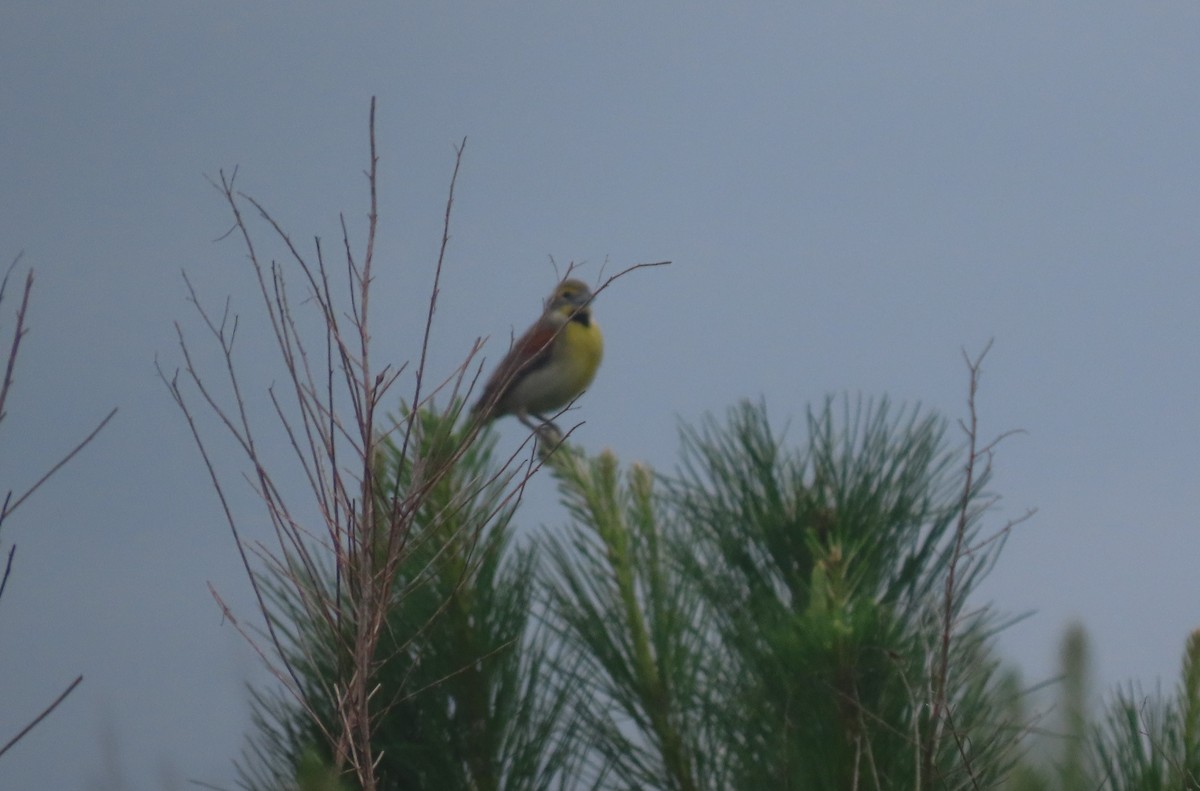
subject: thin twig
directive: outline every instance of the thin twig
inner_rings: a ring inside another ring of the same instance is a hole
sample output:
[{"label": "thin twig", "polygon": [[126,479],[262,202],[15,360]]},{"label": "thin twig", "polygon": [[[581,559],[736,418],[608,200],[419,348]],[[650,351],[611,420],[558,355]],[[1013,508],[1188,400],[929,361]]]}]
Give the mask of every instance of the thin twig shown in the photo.
[{"label": "thin twig", "polygon": [[[963,482],[949,563],[944,585],[938,654],[933,670],[930,709],[930,736],[923,745],[922,774],[926,782],[931,782],[934,775],[934,760],[945,724],[949,723],[953,729],[947,691],[952,637],[959,603],[958,588],[959,565],[965,556],[968,527],[976,511],[972,506],[976,494],[977,466],[982,458],[984,475],[990,467],[990,454],[995,445],[994,441],[981,449],[978,444],[978,417],[976,402],[982,363],[992,345],[990,340],[975,358],[970,358],[964,350],[963,356],[968,368],[968,414],[965,422],[960,422],[967,438],[966,462]],[[962,754],[968,774],[974,783],[974,774],[966,755]],[[962,747],[958,733],[953,733],[961,753]]]},{"label": "thin twig", "polygon": [[[426,367],[428,349],[440,286],[440,280],[450,237],[449,229],[456,184],[465,148],[467,138],[464,137],[461,144],[455,149],[455,161],[444,211],[442,237],[435,269],[434,278],[422,341],[421,353],[415,373],[414,397],[413,411],[417,410],[421,397],[421,390]],[[411,437],[412,420],[410,421],[401,444],[401,457],[406,457]]]},{"label": "thin twig", "polygon": [[[14,368],[18,355],[21,341],[26,332],[24,325],[33,282],[33,271],[31,267],[27,273],[22,298],[16,314],[16,324],[5,369],[3,382],[0,386],[0,421],[6,416],[5,405],[12,382]],[[9,276],[20,260],[21,254],[17,255],[0,284],[0,300],[2,300],[3,294],[6,289]]]},{"label": "thin twig", "polygon": [[[244,569],[247,575],[260,610],[265,614],[269,612],[265,597],[254,573],[246,549],[231,508],[207,447],[202,438],[193,414],[179,386],[177,374],[169,379],[156,361],[156,369],[160,378],[166,385],[177,405],[181,410],[187,422],[221,506],[226,522],[230,529]],[[274,646],[297,690],[302,688],[298,676],[287,660],[287,655],[282,642],[275,630],[270,619],[267,617],[267,629]]]},{"label": "thin twig", "polygon": [[4,510],[0,512],[0,521],[13,512],[51,477],[80,452],[83,448],[87,446],[117,413],[118,408],[114,407],[84,439],[65,455],[21,495],[10,504],[6,502]]},{"label": "thin twig", "polygon": [[607,288],[616,280],[636,270],[647,268],[671,265],[672,261],[659,261],[650,263],[639,263],[632,265],[608,278],[597,288],[593,292],[593,296],[597,295]]},{"label": "thin twig", "polygon": [[10,546],[8,553],[2,578],[0,578],[0,599],[2,597],[11,573],[16,549],[16,544]]},{"label": "thin twig", "polygon": [[[234,362],[237,315],[208,313],[188,281],[189,296],[222,356],[222,383],[233,395],[219,399],[214,383],[201,376],[181,329],[177,329],[184,368],[172,376],[158,371],[187,420],[252,587],[266,633],[238,622],[213,590],[224,615],[251,645],[328,741],[335,768],[352,772],[363,791],[377,789],[376,769],[382,756],[372,742],[379,720],[390,704],[379,701],[380,650],[405,650],[382,640],[393,627],[388,618],[396,601],[420,585],[431,584],[450,558],[461,564],[447,580],[455,592],[478,570],[480,541],[486,524],[521,501],[527,483],[543,463],[530,436],[499,470],[469,484],[474,493],[498,487],[486,520],[447,536],[417,531],[423,508],[468,451],[482,426],[478,421],[456,436],[456,444],[434,451],[423,435],[422,411],[451,389],[451,408],[440,416],[452,422],[459,393],[470,375],[479,344],[444,379],[431,379],[428,367],[433,328],[451,236],[450,224],[466,139],[458,146],[444,211],[441,239],[411,395],[400,422],[386,425],[379,408],[406,366],[386,365],[376,371],[370,355],[370,300],[378,224],[379,159],[376,147],[375,101],[372,97],[369,124],[370,163],[366,173],[370,198],[365,253],[356,259],[345,215],[339,215],[345,266],[335,268],[338,294],[347,277],[349,310],[337,301],[319,236],[315,239],[316,261],[307,258],[262,204],[234,187],[237,170],[215,182],[234,218],[229,233],[241,237],[286,372],[283,387],[267,387],[267,397],[314,499],[317,524],[304,524],[286,497],[251,429],[249,398]],[[253,468],[245,473],[251,489],[266,507],[275,536],[267,543],[252,541],[240,530],[208,444],[202,439],[192,404],[184,398],[183,384],[195,389],[188,397],[207,406]],[[284,265],[260,257],[243,211],[248,206],[258,213],[288,252],[287,271],[299,268],[326,335],[324,358],[302,337],[299,306],[288,292]],[[297,640],[286,619],[290,614],[331,630],[330,656],[313,656],[318,647]],[[377,450],[385,441],[407,477],[402,483],[399,469],[391,492],[378,490],[385,470]],[[471,503],[472,494],[446,502],[431,519],[451,521]],[[312,679],[295,668],[306,656],[333,669],[329,677]],[[297,610],[280,614],[264,585],[273,578],[284,586],[280,595]],[[400,570],[419,542],[425,542],[430,558],[422,568]],[[597,293],[631,270],[669,263],[637,264],[606,280]],[[433,627],[438,611],[417,632]]]},{"label": "thin twig", "polygon": [[0,747],[0,758],[61,704],[66,698],[83,680],[83,676],[79,675],[61,692],[55,700],[2,747]]}]

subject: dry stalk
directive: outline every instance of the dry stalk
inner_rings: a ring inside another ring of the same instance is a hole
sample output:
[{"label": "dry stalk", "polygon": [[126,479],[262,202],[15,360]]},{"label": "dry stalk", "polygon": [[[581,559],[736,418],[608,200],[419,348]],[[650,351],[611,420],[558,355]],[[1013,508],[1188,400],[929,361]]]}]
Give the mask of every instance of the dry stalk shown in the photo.
[{"label": "dry stalk", "polygon": [[[392,539],[381,563],[377,557],[378,534],[376,448],[381,436],[376,427],[385,398],[403,370],[373,369],[370,356],[370,295],[378,223],[375,103],[372,99],[369,124],[370,143],[368,228],[364,256],[356,260],[344,215],[341,224],[350,310],[339,310],[337,292],[319,238],[315,245],[315,261],[308,258],[262,204],[236,189],[236,170],[214,182],[232,213],[232,233],[240,237],[258,286],[259,297],[285,371],[285,388],[268,387],[267,398],[311,494],[321,527],[313,531],[283,495],[275,470],[260,448],[235,360],[238,320],[226,308],[219,317],[207,310],[185,274],[189,297],[224,360],[223,380],[233,394],[229,402],[220,401],[196,362],[181,326],[176,325],[183,370],[160,375],[189,424],[255,595],[269,649],[232,614],[214,589],[213,594],[226,615],[327,738],[338,769],[351,771],[363,789],[376,788],[371,697],[380,636],[392,598],[392,582],[404,543]],[[319,716],[291,659],[295,650],[310,658],[313,648],[284,638],[252,557],[289,585],[304,613],[338,641],[338,675],[320,693],[335,703],[336,723],[325,723]],[[233,439],[250,465],[249,485],[264,505],[276,539],[274,547],[248,541],[235,517],[212,450],[199,427],[192,402],[197,396]],[[290,298],[283,264],[261,258],[242,206],[251,206],[286,248],[306,287],[306,304],[315,305],[323,330],[321,358],[312,355]],[[407,533],[408,524],[395,521],[382,527],[392,533]],[[327,569],[333,573],[333,589],[323,583]],[[423,354],[417,381],[425,370]]]},{"label": "dry stalk", "polygon": [[980,497],[976,489],[978,482],[990,476],[995,448],[999,443],[1020,430],[1003,432],[985,445],[980,445],[976,402],[983,361],[993,344],[990,340],[980,353],[973,358],[962,352],[968,371],[967,418],[959,422],[967,441],[964,475],[948,568],[944,583],[940,617],[939,641],[931,670],[929,709],[930,734],[919,744],[922,754],[918,770],[918,787],[933,782],[936,756],[944,734],[948,731],[953,739],[972,787],[979,787],[966,747],[969,737],[954,726],[952,706],[949,698],[951,647],[962,597],[960,580],[965,568],[977,569],[980,563],[990,562],[977,554],[993,543],[1002,542],[1016,525],[1032,517],[1032,508],[1020,517],[1009,521],[997,531],[975,545],[967,545],[968,529],[978,514],[991,508],[998,501],[996,496]]},{"label": "dry stalk", "polygon": [[[67,452],[32,484],[17,496],[11,489],[5,493],[0,509],[0,527],[26,501],[97,436],[116,414],[117,409],[113,408],[86,437]],[[27,331],[26,318],[34,280],[33,270],[29,268],[25,278],[20,302],[15,313],[15,324],[0,388],[0,423],[7,416],[5,406],[13,381],[13,376],[22,341]],[[83,680],[81,675],[70,682],[52,702],[5,743],[0,749],[1,757],[60,705]],[[0,598],[5,591],[12,571],[16,548],[15,544],[9,547],[5,561],[3,575],[0,579]],[[13,260],[0,282],[0,305],[4,301],[10,277],[23,257],[19,253]]]},{"label": "dry stalk", "polygon": [[[946,723],[949,719],[947,689],[949,681],[950,649],[955,626],[958,601],[958,567],[963,558],[967,529],[975,511],[973,507],[977,472],[977,465],[981,464],[981,453],[978,447],[978,420],[975,402],[982,362],[991,346],[990,341],[978,356],[972,359],[964,355],[968,368],[968,414],[966,422],[959,422],[967,438],[967,456],[950,561],[944,584],[939,645],[933,668],[930,713],[931,732],[923,744],[922,768],[921,775],[926,782],[932,782],[934,775],[934,762]],[[971,770],[968,762],[966,767],[969,774]]]},{"label": "dry stalk", "polygon": [[[206,309],[185,274],[188,295],[224,365],[218,381],[232,395],[219,399],[213,378],[202,372],[181,326],[175,325],[183,365],[171,375],[159,368],[159,374],[187,421],[240,556],[265,630],[245,626],[212,590],[221,609],[327,739],[337,770],[351,773],[364,791],[377,789],[376,768],[382,756],[374,750],[372,735],[391,704],[375,700],[377,671],[388,658],[379,649],[394,604],[429,579],[450,543],[433,553],[431,564],[397,590],[398,568],[412,554],[414,519],[437,485],[451,473],[482,427],[477,424],[465,431],[459,444],[424,457],[419,412],[444,395],[452,405],[473,389],[479,373],[474,361],[482,341],[447,375],[429,383],[428,354],[448,244],[454,193],[466,141],[457,146],[432,286],[406,413],[396,421],[385,421],[382,410],[406,366],[376,368],[371,361],[370,309],[378,223],[375,99],[369,117],[368,221],[362,257],[356,256],[344,215],[340,217],[344,281],[332,273],[319,237],[310,258],[261,203],[236,188],[236,170],[213,181],[232,214],[232,228],[224,235],[239,237],[258,287],[258,296],[283,366],[283,386],[267,388],[267,401],[301,472],[318,525],[310,526],[284,495],[278,466],[268,460],[249,415],[250,397],[244,392],[234,354],[239,320],[226,306],[219,315]],[[248,483],[264,507],[275,538],[272,546],[247,539],[235,515],[212,448],[197,420],[198,406],[215,418],[249,464]],[[337,642],[334,680],[304,679],[325,685],[315,692],[304,685],[292,659],[315,660],[315,648],[288,636],[261,582],[265,574],[285,582],[303,614]],[[533,455],[522,461],[523,444],[492,477],[472,483],[481,490],[503,483],[505,490],[492,515],[516,505],[540,463]],[[305,290],[303,302],[292,302],[283,264],[261,257],[243,209],[251,207],[286,251],[288,266],[298,271]],[[410,465],[409,480],[383,490],[380,449],[386,439]],[[321,350],[302,330],[296,306],[316,311]],[[334,704],[334,722],[321,720],[316,695]],[[456,537],[472,557],[478,534]],[[639,264],[609,279],[597,292],[624,273],[655,264]]]}]

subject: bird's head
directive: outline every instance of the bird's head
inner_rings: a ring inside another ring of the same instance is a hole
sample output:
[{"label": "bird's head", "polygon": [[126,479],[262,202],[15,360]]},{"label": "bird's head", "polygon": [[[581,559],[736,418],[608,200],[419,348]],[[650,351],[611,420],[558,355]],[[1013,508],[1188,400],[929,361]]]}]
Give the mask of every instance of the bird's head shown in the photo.
[{"label": "bird's head", "polygon": [[560,283],[547,301],[546,310],[546,315],[553,315],[566,319],[582,316],[586,317],[590,315],[590,305],[593,295],[588,285],[578,279],[566,279]]}]

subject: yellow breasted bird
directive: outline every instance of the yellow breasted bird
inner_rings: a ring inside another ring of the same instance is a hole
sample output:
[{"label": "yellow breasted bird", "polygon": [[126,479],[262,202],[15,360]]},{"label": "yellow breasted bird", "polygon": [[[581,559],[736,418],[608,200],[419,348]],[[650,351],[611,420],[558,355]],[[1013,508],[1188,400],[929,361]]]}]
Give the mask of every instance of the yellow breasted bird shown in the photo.
[{"label": "yellow breasted bird", "polygon": [[[539,434],[545,426],[561,434],[546,415],[554,413],[571,403],[590,385],[600,364],[603,351],[603,337],[591,313],[592,292],[586,284],[576,279],[566,279],[560,283],[547,301],[543,315],[517,340],[492,374],[472,412],[487,421],[511,414]],[[540,425],[530,421],[530,416],[540,421]]]}]

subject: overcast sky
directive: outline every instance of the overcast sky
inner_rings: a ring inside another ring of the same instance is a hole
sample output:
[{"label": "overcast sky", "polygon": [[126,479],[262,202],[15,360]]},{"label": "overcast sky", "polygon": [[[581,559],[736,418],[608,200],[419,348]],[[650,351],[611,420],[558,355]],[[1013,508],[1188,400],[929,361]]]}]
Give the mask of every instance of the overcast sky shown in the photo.
[{"label": "overcast sky", "polygon": [[[173,321],[200,337],[180,273],[185,269],[205,298],[249,314],[255,307],[243,255],[211,177],[239,166],[238,185],[264,202],[300,242],[337,244],[339,211],[357,232],[366,210],[367,108],[377,95],[381,199],[375,322],[378,360],[413,357],[457,142],[468,137],[431,359],[444,372],[483,334],[492,360],[533,317],[555,278],[549,261],[586,261],[585,279],[640,261],[675,261],[617,282],[595,307],[607,339],[607,359],[580,408],[579,443],[672,469],[678,424],[758,396],[797,439],[806,405],[838,393],[882,396],[962,416],[967,378],[960,351],[978,352],[993,338],[979,399],[984,434],[1025,429],[1000,447],[995,487],[1005,498],[993,522],[1039,509],[1013,537],[981,597],[1007,612],[1036,614],[1000,636],[1002,651],[1032,682],[1049,676],[1063,626],[1078,618],[1092,631],[1100,681],[1173,679],[1187,633],[1200,623],[1198,397],[1200,386],[1200,3],[930,3],[876,4],[241,2],[5,0],[0,22],[0,261],[23,251],[37,278],[26,338],[0,439],[0,485],[26,486],[116,405],[121,412],[96,442],[8,523],[0,539],[19,551],[0,609],[1,742],[81,672],[86,680],[61,708],[0,762],[0,788],[13,789],[183,788],[189,778],[227,786],[249,717],[243,686],[262,672],[207,593],[209,581],[237,608],[250,606],[237,555],[184,424],[154,373],[154,359],[177,365]],[[531,490],[526,518],[552,524],[561,517],[548,479]],[[246,332],[246,364],[266,366],[265,348]],[[522,434],[513,422],[501,441],[515,445]],[[12,304],[0,308],[8,338]]]}]

